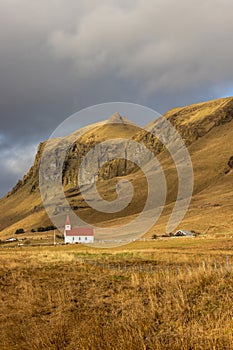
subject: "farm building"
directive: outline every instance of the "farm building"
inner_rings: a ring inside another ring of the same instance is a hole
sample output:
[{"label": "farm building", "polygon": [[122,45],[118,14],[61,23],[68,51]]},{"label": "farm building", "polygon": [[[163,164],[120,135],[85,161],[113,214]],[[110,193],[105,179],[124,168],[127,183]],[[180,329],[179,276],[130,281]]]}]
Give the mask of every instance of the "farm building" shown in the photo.
[{"label": "farm building", "polygon": [[93,243],[94,239],[94,232],[92,228],[86,228],[88,227],[80,228],[73,228],[71,227],[71,223],[69,217],[70,216],[67,216],[64,233],[64,242],[67,243]]},{"label": "farm building", "polygon": [[17,239],[13,237],[9,238],[8,238],[4,241],[9,242],[17,241]]},{"label": "farm building", "polygon": [[190,231],[178,230],[175,234],[175,236],[194,236],[194,234]]}]

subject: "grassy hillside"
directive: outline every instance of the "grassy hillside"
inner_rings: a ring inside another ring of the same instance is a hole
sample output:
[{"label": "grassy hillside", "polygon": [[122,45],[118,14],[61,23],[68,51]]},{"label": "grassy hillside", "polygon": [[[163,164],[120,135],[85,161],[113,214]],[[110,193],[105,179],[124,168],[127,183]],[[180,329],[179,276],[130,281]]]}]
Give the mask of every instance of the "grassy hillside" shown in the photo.
[{"label": "grassy hillside", "polygon": [[[225,98],[180,108],[176,108],[166,113],[165,117],[174,125],[188,146],[194,168],[194,193],[190,207],[180,227],[184,229],[191,229],[203,232],[225,234],[232,233],[233,215],[233,169],[230,160],[233,155],[233,98]],[[166,206],[160,219],[148,234],[163,234],[177,194],[177,174],[175,166],[166,149],[159,147],[156,139],[134,125],[128,125],[123,122],[119,124],[104,124],[96,125],[94,129],[88,130],[75,143],[66,160],[66,169],[64,177],[64,184],[68,199],[74,208],[79,208],[79,214],[82,218],[100,226],[119,225],[129,221],[142,210],[147,194],[147,188],[144,175],[136,167],[129,167],[124,175],[124,164],[117,160],[106,166],[109,176],[105,176],[98,184],[98,188],[104,199],[111,200],[116,198],[115,185],[118,179],[129,179],[134,186],[135,194],[131,205],[121,212],[114,214],[102,214],[88,207],[80,195],[75,183],[77,168],[80,163],[80,154],[84,154],[96,144],[110,138],[122,137],[131,138],[144,143],[157,154],[165,172],[168,189]],[[5,237],[13,234],[17,228],[23,227],[26,231],[36,227],[49,225],[50,222],[42,206],[38,185],[38,171],[43,145],[40,145],[34,165],[25,177],[12,192],[0,200],[0,236]],[[156,121],[149,125],[152,132]]]}]

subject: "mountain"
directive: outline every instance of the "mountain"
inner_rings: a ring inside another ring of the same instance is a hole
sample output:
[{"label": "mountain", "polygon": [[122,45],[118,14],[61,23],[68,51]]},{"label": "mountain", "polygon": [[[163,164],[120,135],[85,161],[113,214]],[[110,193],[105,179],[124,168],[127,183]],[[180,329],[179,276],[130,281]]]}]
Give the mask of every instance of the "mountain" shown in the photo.
[{"label": "mountain", "polygon": [[[13,234],[17,228],[23,228],[27,231],[40,226],[45,226],[51,223],[43,207],[39,189],[39,168],[43,151],[49,145],[52,149],[55,144],[61,144],[68,140],[74,140],[66,155],[62,171],[63,186],[67,199],[74,211],[78,211],[80,217],[89,222],[101,226],[115,226],[128,222],[142,211],[147,197],[147,182],[142,172],[134,162],[119,158],[112,160],[110,155],[117,150],[121,155],[128,151],[125,144],[120,139],[132,140],[147,147],[158,159],[164,171],[168,189],[165,207],[159,220],[148,234],[163,234],[177,196],[178,188],[177,172],[175,164],[167,149],[154,133],[161,129],[162,121],[157,119],[141,129],[116,112],[105,122],[99,123],[78,131],[63,139],[51,140],[41,143],[38,148],[34,163],[28,172],[5,197],[0,200],[0,238]],[[184,141],[190,153],[194,172],[194,188],[192,200],[188,211],[179,228],[194,230],[205,233],[216,233],[223,234],[232,233],[233,213],[233,98],[231,97],[196,104],[168,111],[164,116],[176,129]],[[101,146],[101,152],[93,155],[91,161],[87,160],[86,171],[81,180],[84,186],[91,186],[93,181],[93,172],[97,165],[101,163],[102,154],[107,154],[107,161],[103,165],[98,173],[98,179],[97,187],[102,197],[107,200],[113,200],[117,196],[115,185],[119,179],[131,181],[135,190],[131,204],[124,209],[116,213],[103,213],[89,207],[82,196],[78,184],[78,170],[84,157],[95,148]],[[66,208],[58,205],[56,209],[58,215],[64,216]],[[114,145],[107,143],[108,139],[115,139]],[[132,155],[127,154],[128,158],[136,159],[132,149]],[[151,159],[149,154],[144,162],[149,163]],[[52,164],[52,160],[48,160],[48,166]],[[54,194],[54,201],[58,200]]]}]

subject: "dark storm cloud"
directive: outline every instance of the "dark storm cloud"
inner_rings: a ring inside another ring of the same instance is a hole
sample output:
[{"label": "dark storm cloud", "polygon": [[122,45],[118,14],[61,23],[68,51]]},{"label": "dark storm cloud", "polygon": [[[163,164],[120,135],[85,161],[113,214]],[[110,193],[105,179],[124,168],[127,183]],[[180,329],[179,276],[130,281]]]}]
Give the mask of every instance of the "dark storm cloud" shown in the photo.
[{"label": "dark storm cloud", "polygon": [[91,0],[80,1],[50,0],[1,0],[0,5],[0,104],[1,190],[1,194],[5,193],[26,171],[33,160],[36,145],[40,141],[47,138],[60,122],[66,117],[80,109],[98,103],[112,101],[126,101],[144,104],[163,112],[172,107],[226,95],[231,90],[233,77],[232,63],[233,55],[232,45],[233,15],[233,3],[229,0],[175,1],[169,0],[103,0],[99,2]]}]

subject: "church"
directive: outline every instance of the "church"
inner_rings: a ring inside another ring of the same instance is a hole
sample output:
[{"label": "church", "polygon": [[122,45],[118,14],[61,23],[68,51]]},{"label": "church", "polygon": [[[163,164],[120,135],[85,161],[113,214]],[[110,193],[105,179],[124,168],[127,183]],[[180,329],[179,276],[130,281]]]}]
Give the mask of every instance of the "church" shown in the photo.
[{"label": "church", "polygon": [[71,223],[69,217],[70,216],[67,216],[65,225],[64,236],[64,242],[65,244],[74,243],[93,243],[94,241],[94,233],[93,228],[86,227],[80,228],[73,228],[71,227]]}]

